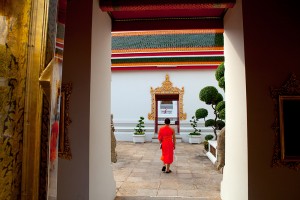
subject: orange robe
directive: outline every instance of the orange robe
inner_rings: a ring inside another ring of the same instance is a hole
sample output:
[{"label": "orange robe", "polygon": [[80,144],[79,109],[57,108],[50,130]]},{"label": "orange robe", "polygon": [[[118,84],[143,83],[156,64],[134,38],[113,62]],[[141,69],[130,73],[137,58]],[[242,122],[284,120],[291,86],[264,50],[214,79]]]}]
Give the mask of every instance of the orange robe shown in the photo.
[{"label": "orange robe", "polygon": [[161,142],[162,140],[162,154],[161,159],[164,163],[165,164],[171,164],[173,161],[174,146],[173,139],[173,130],[171,127],[167,126],[164,126],[160,128],[158,135],[158,138]]}]

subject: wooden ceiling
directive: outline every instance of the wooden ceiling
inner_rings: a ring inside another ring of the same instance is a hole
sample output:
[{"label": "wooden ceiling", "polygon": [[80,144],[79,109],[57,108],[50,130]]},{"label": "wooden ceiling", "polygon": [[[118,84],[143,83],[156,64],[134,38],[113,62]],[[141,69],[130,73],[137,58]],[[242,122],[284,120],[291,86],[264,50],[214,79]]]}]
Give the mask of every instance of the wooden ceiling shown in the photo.
[{"label": "wooden ceiling", "polygon": [[221,28],[222,24],[223,18],[227,10],[235,5],[235,0],[100,0],[100,9],[109,14],[112,20],[112,31],[125,31],[148,30],[176,30],[180,29],[205,28]]}]

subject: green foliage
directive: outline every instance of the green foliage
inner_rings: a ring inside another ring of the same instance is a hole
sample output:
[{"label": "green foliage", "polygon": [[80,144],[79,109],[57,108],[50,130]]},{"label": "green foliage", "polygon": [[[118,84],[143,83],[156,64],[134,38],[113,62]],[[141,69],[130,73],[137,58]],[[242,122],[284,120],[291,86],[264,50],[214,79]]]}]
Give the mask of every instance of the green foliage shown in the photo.
[{"label": "green foliage", "polygon": [[218,67],[215,73],[215,77],[218,82],[218,86],[224,90],[225,92],[225,78],[224,80],[225,69],[224,62],[222,62]]},{"label": "green foliage", "polygon": [[206,135],[205,138],[206,141],[211,140],[215,137],[214,136],[209,134],[210,135]]},{"label": "green foliage", "polygon": [[207,104],[214,104],[215,100],[217,99],[218,91],[214,86],[206,86],[208,87],[204,87],[200,92],[199,96],[200,100],[205,102]]},{"label": "green foliage", "polygon": [[218,117],[223,120],[225,120],[225,109],[224,109],[220,111]]},{"label": "green foliage", "polygon": [[211,127],[215,126],[215,120],[213,119],[209,119],[205,121],[205,127]]},{"label": "green foliage", "polygon": [[224,90],[225,92],[225,80],[223,76],[222,78],[220,78],[218,82],[218,86]]},{"label": "green foliage", "polygon": [[199,129],[197,129],[197,125],[198,119],[194,116],[193,115],[191,121],[190,119],[191,125],[193,128],[195,130],[188,135],[202,135],[200,134],[201,130]]},{"label": "green foliage", "polygon": [[215,98],[213,105],[217,105],[219,102],[223,101],[223,96],[219,93],[218,93]]},{"label": "green foliage", "polygon": [[223,76],[224,78],[225,69],[224,62],[222,62],[218,67],[216,70],[215,75],[216,80],[219,81]]},{"label": "green foliage", "polygon": [[219,130],[221,130],[224,126],[225,128],[225,122],[221,120],[217,120],[216,123],[216,129]]},{"label": "green foliage", "polygon": [[195,115],[197,119],[201,119],[204,118],[204,120],[206,116],[207,118],[208,113],[207,109],[201,108],[199,109],[197,109],[195,113]]},{"label": "green foliage", "polygon": [[205,121],[205,127],[214,127],[214,129],[219,130],[220,130],[225,126],[225,122],[221,120],[219,120],[209,119]]},{"label": "green foliage", "polygon": [[225,101],[220,101],[216,106],[216,111],[219,112],[221,112],[224,108],[225,110]]},{"label": "green foliage", "polygon": [[136,128],[134,128],[135,132],[133,133],[136,135],[144,135],[145,133],[145,131],[144,126],[145,128],[144,123],[144,117],[141,116],[139,120],[137,121],[139,122],[136,126]]},{"label": "green foliage", "polygon": [[200,92],[199,96],[200,100],[205,102],[206,104],[211,105],[209,104],[215,105],[219,102],[223,100],[223,97],[214,86],[206,86],[208,87],[204,87]]}]

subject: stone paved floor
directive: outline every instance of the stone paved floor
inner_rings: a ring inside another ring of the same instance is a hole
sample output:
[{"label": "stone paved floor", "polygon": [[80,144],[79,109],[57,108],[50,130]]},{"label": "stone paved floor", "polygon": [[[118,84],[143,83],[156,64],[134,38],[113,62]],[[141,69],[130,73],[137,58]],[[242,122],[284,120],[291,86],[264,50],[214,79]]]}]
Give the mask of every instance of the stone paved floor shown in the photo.
[{"label": "stone paved floor", "polygon": [[203,145],[201,144],[177,143],[175,153],[174,161],[171,167],[172,173],[166,174],[161,171],[162,163],[160,159],[161,151],[159,148],[159,144],[150,142],[144,143],[122,142],[118,141],[116,149],[118,158],[117,163],[112,164],[117,187],[117,195],[115,200],[145,200],[149,199],[164,200],[191,199],[212,200],[221,200],[220,195],[220,185],[222,178],[222,174],[218,171],[215,168],[211,162],[205,155],[203,151]]}]

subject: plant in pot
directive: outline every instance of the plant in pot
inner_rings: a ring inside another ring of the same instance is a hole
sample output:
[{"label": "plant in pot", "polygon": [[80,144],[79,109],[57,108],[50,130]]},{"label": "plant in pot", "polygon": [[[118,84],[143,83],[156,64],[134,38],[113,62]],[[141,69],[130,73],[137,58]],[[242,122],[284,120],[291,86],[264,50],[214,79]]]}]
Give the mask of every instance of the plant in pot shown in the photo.
[{"label": "plant in pot", "polygon": [[199,143],[197,144],[201,143],[201,130],[197,128],[197,124],[198,120],[195,116],[192,116],[192,119],[190,121],[191,125],[194,130],[194,131],[189,133],[189,143],[195,144],[193,143]]},{"label": "plant in pot", "polygon": [[144,118],[142,115],[138,121],[138,123],[134,129],[133,140],[134,143],[140,142],[143,143],[145,142],[145,133]]},{"label": "plant in pot", "polygon": [[212,119],[205,120],[206,116],[207,118],[208,113],[207,109],[203,108],[200,108],[196,110],[195,115],[197,119],[201,119],[203,118],[205,122],[205,127],[212,127],[214,132],[215,138],[216,141],[217,139],[217,130],[221,130],[225,125],[225,123],[222,119],[224,115],[225,118],[225,102],[223,101],[223,97],[214,86],[208,86],[203,88],[200,92],[199,96],[200,100],[211,106],[214,112],[215,117]]}]

